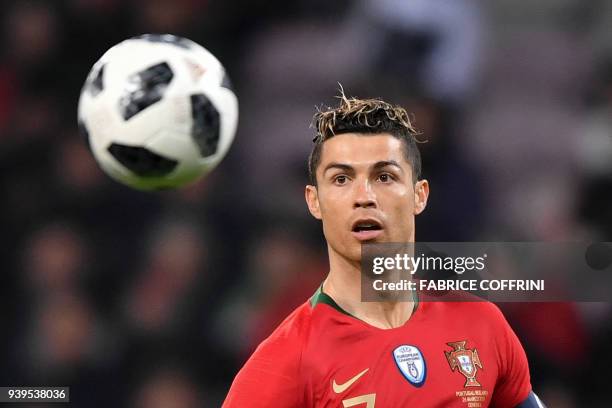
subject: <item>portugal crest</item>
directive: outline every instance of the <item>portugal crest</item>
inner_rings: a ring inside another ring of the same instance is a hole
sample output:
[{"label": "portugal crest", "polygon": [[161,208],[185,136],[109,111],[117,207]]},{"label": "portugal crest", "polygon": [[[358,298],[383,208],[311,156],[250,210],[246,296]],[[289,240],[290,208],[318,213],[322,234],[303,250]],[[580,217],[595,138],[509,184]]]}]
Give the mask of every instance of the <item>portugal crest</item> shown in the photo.
[{"label": "portugal crest", "polygon": [[466,349],[467,340],[447,343],[447,345],[453,348],[453,350],[444,352],[452,371],[457,370],[466,377],[466,382],[463,387],[471,387],[482,386],[476,379],[476,375],[478,368],[483,369],[476,349]]}]

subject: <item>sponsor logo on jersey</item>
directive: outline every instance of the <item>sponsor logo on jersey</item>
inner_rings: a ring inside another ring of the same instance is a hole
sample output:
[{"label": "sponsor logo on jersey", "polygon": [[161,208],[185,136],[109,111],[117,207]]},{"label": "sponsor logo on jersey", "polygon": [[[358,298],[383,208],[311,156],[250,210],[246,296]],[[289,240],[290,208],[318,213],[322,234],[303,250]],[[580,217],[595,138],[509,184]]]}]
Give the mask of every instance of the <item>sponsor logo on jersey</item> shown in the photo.
[{"label": "sponsor logo on jersey", "polygon": [[406,380],[407,380],[414,386],[419,387],[423,385],[426,379],[427,370],[426,369],[426,363],[422,353],[416,346],[408,345],[400,345],[393,350],[393,358],[399,370]]},{"label": "sponsor logo on jersey", "polygon": [[338,394],[343,392],[347,390],[350,386],[362,377],[369,369],[370,368],[366,368],[366,369],[362,371],[344,383],[338,384],[335,379],[333,380],[332,385],[332,386],[334,393]]},{"label": "sponsor logo on jersey", "polygon": [[466,346],[467,340],[462,341],[446,343],[454,350],[450,351],[443,351],[453,372],[457,370],[466,377],[466,381],[463,387],[476,387],[481,385],[476,378],[478,368],[483,369],[476,349],[467,349]]}]

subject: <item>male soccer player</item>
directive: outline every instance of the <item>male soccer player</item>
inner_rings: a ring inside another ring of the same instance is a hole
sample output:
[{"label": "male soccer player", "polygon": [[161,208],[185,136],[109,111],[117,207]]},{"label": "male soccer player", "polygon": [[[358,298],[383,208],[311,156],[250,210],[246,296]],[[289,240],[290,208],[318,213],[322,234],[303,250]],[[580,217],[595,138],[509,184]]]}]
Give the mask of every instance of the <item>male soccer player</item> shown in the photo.
[{"label": "male soccer player", "polygon": [[527,360],[521,345],[501,313],[493,304],[485,302],[398,302],[382,298],[380,302],[361,302],[361,244],[369,242],[415,242],[414,218],[425,209],[429,193],[428,181],[420,179],[420,156],[415,139],[416,133],[405,110],[380,100],[361,100],[341,95],[339,107],[316,113],[314,122],[317,133],[309,160],[310,184],[306,186],[305,197],[311,214],[321,221],[327,243],[330,267],[329,274],[312,298],[294,311],[257,349],[236,377],[224,403],[225,408],[284,407],[356,407],[360,408],[435,407],[543,407],[531,389]]}]

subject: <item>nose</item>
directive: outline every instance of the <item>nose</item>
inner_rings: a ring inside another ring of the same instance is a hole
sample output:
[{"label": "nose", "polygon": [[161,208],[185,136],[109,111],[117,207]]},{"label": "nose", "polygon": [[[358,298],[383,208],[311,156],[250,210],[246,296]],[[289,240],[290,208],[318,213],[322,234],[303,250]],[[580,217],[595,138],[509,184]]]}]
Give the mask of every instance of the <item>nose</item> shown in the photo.
[{"label": "nose", "polygon": [[355,183],[354,208],[376,208],[377,204],[376,197],[369,180],[365,180]]}]

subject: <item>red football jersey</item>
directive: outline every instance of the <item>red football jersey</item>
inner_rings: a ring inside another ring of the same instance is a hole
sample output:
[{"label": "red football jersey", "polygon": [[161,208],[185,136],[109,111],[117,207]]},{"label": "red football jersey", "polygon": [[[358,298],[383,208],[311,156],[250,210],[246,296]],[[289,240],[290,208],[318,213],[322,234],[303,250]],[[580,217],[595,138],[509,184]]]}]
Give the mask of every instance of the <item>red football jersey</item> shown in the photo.
[{"label": "red football jersey", "polygon": [[359,408],[434,407],[514,407],[526,399],[531,390],[527,359],[521,344],[497,307],[489,302],[418,302],[410,319],[401,327],[389,329],[376,328],[346,313],[328,296],[320,290],[309,301],[298,308],[260,345],[236,377],[223,406],[227,408],[286,407],[355,407]]}]

